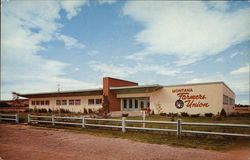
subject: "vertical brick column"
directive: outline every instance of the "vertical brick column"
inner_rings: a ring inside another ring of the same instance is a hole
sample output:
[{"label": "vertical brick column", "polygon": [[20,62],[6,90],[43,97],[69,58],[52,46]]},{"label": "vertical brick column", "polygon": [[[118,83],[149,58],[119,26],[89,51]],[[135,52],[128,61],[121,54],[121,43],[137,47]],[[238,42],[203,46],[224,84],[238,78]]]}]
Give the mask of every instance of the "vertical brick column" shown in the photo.
[{"label": "vertical brick column", "polygon": [[117,79],[108,77],[104,77],[103,80],[103,94],[104,104],[108,105],[109,112],[112,111],[120,111],[120,104],[121,106],[120,98],[119,100],[116,96],[116,93],[110,91],[110,87],[119,87],[132,86],[136,86],[139,84],[137,83],[124,80]]}]

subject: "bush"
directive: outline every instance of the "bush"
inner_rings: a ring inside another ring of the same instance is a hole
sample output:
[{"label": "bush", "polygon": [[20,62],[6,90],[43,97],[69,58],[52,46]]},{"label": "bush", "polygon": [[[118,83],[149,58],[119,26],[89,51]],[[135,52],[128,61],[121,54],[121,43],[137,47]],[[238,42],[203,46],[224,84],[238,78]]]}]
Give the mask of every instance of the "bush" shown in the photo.
[{"label": "bush", "polygon": [[223,108],[220,113],[221,116],[226,117],[227,115],[224,109],[225,108]]},{"label": "bush", "polygon": [[122,117],[128,117],[129,114],[127,112],[126,114],[124,113],[123,112]]},{"label": "bush", "polygon": [[214,117],[213,120],[217,121],[221,121],[222,120],[222,116],[218,115]]},{"label": "bush", "polygon": [[72,113],[67,109],[62,109],[61,107],[60,112],[61,113]]},{"label": "bush", "polygon": [[88,109],[88,113],[91,114],[93,113],[92,109]]},{"label": "bush", "polygon": [[191,117],[200,117],[200,114],[191,114]]},{"label": "bush", "polygon": [[167,116],[167,114],[165,113],[160,113],[160,116]]},{"label": "bush", "polygon": [[205,113],[205,115],[204,113],[205,117],[213,117],[213,113]]},{"label": "bush", "polygon": [[84,108],[84,114],[88,114],[88,112],[86,108]]},{"label": "bush", "polygon": [[151,115],[155,115],[154,110],[151,112]]},{"label": "bush", "polygon": [[50,109],[49,108],[48,113],[52,113],[52,110]]},{"label": "bush", "polygon": [[185,112],[181,112],[181,116],[184,117],[189,117],[189,114]]},{"label": "bush", "polygon": [[26,113],[30,112],[30,109],[29,108],[25,108],[24,112]]}]

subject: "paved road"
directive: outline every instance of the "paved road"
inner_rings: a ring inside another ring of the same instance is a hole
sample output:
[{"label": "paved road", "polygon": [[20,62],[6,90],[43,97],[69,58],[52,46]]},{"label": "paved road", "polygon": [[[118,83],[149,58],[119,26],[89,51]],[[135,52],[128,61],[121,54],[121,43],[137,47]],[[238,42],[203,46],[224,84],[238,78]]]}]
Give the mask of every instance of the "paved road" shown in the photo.
[{"label": "paved road", "polygon": [[246,160],[248,156],[248,151],[246,150],[223,152],[178,147],[174,147],[166,145],[150,144],[130,141],[125,139],[113,138],[99,137],[85,134],[81,134],[66,132],[62,130],[56,130],[36,129],[26,125],[0,124],[0,157],[4,160],[138,160],[192,160],[235,160],[239,159]]}]

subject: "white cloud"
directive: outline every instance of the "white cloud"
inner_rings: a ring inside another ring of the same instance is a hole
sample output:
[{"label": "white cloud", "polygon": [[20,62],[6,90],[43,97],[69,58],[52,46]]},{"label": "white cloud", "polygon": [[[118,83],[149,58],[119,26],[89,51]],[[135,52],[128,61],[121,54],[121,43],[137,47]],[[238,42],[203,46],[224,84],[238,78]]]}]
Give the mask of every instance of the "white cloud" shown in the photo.
[{"label": "white cloud", "polygon": [[239,53],[240,52],[235,52],[231,54],[230,57],[231,58],[232,58],[238,55]]},{"label": "white cloud", "polygon": [[99,3],[102,4],[106,3],[111,4],[116,2],[116,0],[98,0]]},{"label": "white cloud", "polygon": [[[214,82],[222,81],[225,82],[236,94],[236,103],[247,104],[249,104],[249,74],[240,74],[236,76],[233,77],[229,75],[216,74],[212,76],[205,75],[207,76],[202,76],[193,78],[185,82],[188,83],[197,83]],[[244,97],[246,98],[242,98],[242,96]]]},{"label": "white cloud", "polygon": [[[144,54],[139,55],[136,53],[135,55],[137,59],[141,59],[137,56],[144,56],[150,54],[164,54],[177,56],[179,59],[177,63],[179,65],[186,65],[200,60],[209,55],[215,55],[236,44],[249,39],[250,29],[249,31],[250,25],[249,16],[250,8],[239,9],[233,12],[225,12],[222,10],[210,10],[205,2],[199,1],[186,2],[158,1],[157,3],[150,1],[127,1],[123,10],[124,15],[130,16],[137,21],[141,22],[144,27],[145,28],[135,36],[136,43],[143,45],[145,49],[139,52]],[[128,56],[128,58],[135,58],[132,56]]]},{"label": "white cloud", "polygon": [[229,5],[227,1],[208,1],[208,4],[212,6],[213,8],[218,10],[223,11],[227,10],[229,7]]},{"label": "white cloud", "polygon": [[81,69],[79,67],[75,67],[74,69],[75,71],[79,71]]},{"label": "white cloud", "polygon": [[[49,1],[45,3],[41,1],[31,1],[27,2],[15,1],[4,1],[1,14],[1,62],[2,66],[1,71],[1,99],[7,99],[11,98],[11,91],[24,92],[30,92],[49,91],[56,90],[57,83],[59,83],[66,88],[70,89],[89,88],[96,86],[94,83],[88,83],[61,77],[66,74],[64,70],[70,65],[63,62],[46,59],[39,54],[39,51],[47,49],[42,44],[45,42],[49,42],[57,38],[58,32],[62,25],[56,20],[60,19],[60,13],[61,7],[59,1]],[[74,38],[62,35],[61,38],[66,41],[66,46],[73,46],[84,47],[77,42]],[[71,40],[70,43],[66,40]],[[77,43],[72,43],[72,41]]]},{"label": "white cloud", "polygon": [[69,36],[63,35],[59,35],[57,36],[58,40],[59,40],[63,41],[66,47],[66,49],[78,48],[82,49],[86,46],[85,45],[79,42],[74,38]]},{"label": "white cloud", "polygon": [[224,59],[222,57],[218,57],[215,61],[216,62],[221,62],[219,63],[224,62]]},{"label": "white cloud", "polygon": [[247,65],[235,70],[234,70],[231,72],[229,73],[233,75],[240,74],[248,73],[249,75],[249,68],[250,70],[249,66],[250,67],[248,63]]},{"label": "white cloud", "polygon": [[150,65],[142,64],[138,63],[133,66],[117,65],[110,63],[109,64],[94,62],[96,61],[92,61],[90,64],[90,66],[94,71],[103,73],[102,74],[102,76],[113,76],[122,78],[127,77],[131,75],[135,74],[139,72],[154,72],[155,74],[162,75],[173,76],[180,72],[180,70],[176,70],[165,67],[167,66],[161,65]]},{"label": "white cloud", "polygon": [[95,55],[99,54],[99,51],[97,50],[92,50],[87,53],[87,54],[91,56],[95,56]]},{"label": "white cloud", "polygon": [[69,20],[73,18],[72,17],[76,16],[81,10],[81,6],[88,4],[88,0],[71,0],[73,1],[67,0],[62,0],[61,3],[62,8],[67,12],[67,17]]}]

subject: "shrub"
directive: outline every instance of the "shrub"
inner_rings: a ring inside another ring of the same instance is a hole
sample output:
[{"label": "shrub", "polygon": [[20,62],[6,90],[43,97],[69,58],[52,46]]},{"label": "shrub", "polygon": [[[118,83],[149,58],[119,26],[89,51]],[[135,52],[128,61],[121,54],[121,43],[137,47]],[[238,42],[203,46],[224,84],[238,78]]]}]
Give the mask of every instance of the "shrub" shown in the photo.
[{"label": "shrub", "polygon": [[213,120],[217,121],[221,121],[222,120],[222,116],[218,115],[214,117]]},{"label": "shrub", "polygon": [[86,108],[84,108],[84,114],[88,114],[88,112]]},{"label": "shrub", "polygon": [[181,112],[181,116],[184,117],[189,117],[189,114],[186,112]]},{"label": "shrub", "polygon": [[92,109],[88,109],[88,113],[91,114],[93,113]]},{"label": "shrub", "polygon": [[160,113],[160,116],[167,116],[167,114],[165,113]]},{"label": "shrub", "polygon": [[205,117],[213,117],[213,113],[205,113],[205,115],[204,113]]},{"label": "shrub", "polygon": [[48,113],[52,113],[52,110],[50,109],[49,108]]},{"label": "shrub", "polygon": [[225,108],[223,108],[220,113],[221,116],[226,117],[227,115],[224,109]]},{"label": "shrub", "polygon": [[200,114],[191,114],[191,117],[200,117]]},{"label": "shrub", "polygon": [[175,121],[175,116],[173,115],[172,114],[170,120],[173,121]]},{"label": "shrub", "polygon": [[29,108],[25,108],[24,112],[26,113],[30,112],[30,109]]},{"label": "shrub", "polygon": [[122,117],[128,117],[129,114],[127,112],[126,114],[124,113],[123,112]]},{"label": "shrub", "polygon": [[61,107],[60,112],[61,113],[72,113],[67,109],[62,109]]},{"label": "shrub", "polygon": [[151,115],[155,115],[154,110],[151,112]]}]

